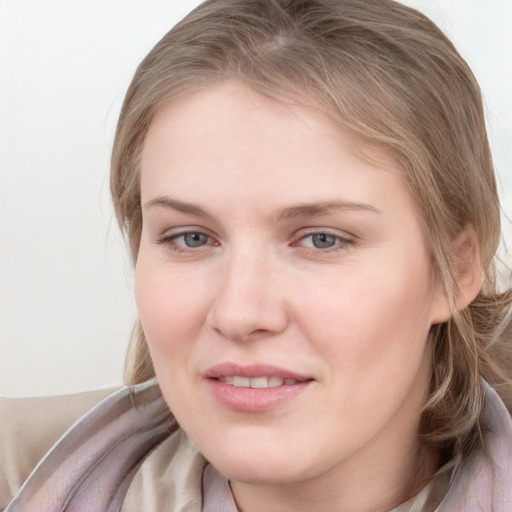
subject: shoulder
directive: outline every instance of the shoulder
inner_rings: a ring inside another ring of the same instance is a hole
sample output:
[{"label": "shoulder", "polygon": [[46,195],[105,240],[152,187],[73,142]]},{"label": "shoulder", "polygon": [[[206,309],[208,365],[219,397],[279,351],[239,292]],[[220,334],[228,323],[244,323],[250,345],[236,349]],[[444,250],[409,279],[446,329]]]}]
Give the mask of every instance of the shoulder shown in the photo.
[{"label": "shoulder", "polygon": [[8,398],[0,397],[0,511],[15,494],[38,462],[51,447],[75,421],[108,395],[112,393],[114,388],[96,391],[61,396],[30,398]]},{"label": "shoulder", "polygon": [[485,403],[481,420],[483,444],[472,452],[459,466],[453,476],[450,489],[437,510],[443,512],[474,510],[501,512],[509,512],[512,508],[512,416],[494,389],[484,382],[485,394]]},{"label": "shoulder", "polygon": [[146,510],[161,510],[161,505],[170,510],[201,510],[201,491],[202,473],[205,463],[204,459],[176,422],[162,396],[155,379],[141,384],[123,388],[107,397],[75,423],[46,455],[6,509],[11,512],[31,510],[60,510],[62,506],[73,507],[86,503],[90,511],[118,510],[122,507],[123,512]]}]

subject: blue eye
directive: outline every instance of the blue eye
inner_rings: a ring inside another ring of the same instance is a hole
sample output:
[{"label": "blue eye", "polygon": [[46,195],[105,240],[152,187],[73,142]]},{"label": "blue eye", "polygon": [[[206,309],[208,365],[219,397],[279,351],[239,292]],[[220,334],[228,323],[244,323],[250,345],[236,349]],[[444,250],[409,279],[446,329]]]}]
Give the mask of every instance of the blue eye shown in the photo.
[{"label": "blue eye", "polygon": [[316,248],[321,249],[326,249],[334,247],[341,239],[341,238],[331,234],[327,233],[317,233],[308,236],[311,240],[311,245]]},{"label": "blue eye", "polygon": [[200,247],[207,244],[209,242],[209,238],[206,234],[198,232],[190,232],[177,236],[174,240],[176,241],[181,240],[183,245],[187,247],[192,248]]},{"label": "blue eye", "polygon": [[310,250],[313,250],[321,252],[328,252],[332,251],[345,250],[355,245],[355,239],[351,237],[346,237],[325,231],[318,231],[311,233],[307,233],[300,237],[297,241],[292,244],[294,246],[300,246]]},{"label": "blue eye", "polygon": [[340,245],[346,245],[351,242],[341,237],[330,233],[324,232],[318,232],[316,233],[308,234],[301,238],[300,245],[310,248],[323,250],[327,250],[336,247]]},{"label": "blue eye", "polygon": [[206,233],[199,231],[187,231],[172,235],[164,236],[156,242],[165,246],[169,249],[176,252],[184,252],[189,250],[192,251],[196,249],[207,248],[206,246],[211,246],[218,245],[217,241]]}]

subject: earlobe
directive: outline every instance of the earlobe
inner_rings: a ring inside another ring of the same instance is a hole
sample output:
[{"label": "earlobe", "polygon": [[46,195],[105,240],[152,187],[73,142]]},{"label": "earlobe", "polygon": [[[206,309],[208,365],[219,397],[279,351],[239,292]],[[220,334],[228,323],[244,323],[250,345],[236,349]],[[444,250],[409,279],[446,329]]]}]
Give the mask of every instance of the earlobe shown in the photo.
[{"label": "earlobe", "polygon": [[472,302],[479,292],[481,288],[483,279],[483,269],[481,260],[480,249],[477,235],[472,225],[467,225],[456,237],[452,243],[452,254],[454,265],[454,279],[457,285],[457,292],[455,298],[455,304],[458,310],[462,310]]}]

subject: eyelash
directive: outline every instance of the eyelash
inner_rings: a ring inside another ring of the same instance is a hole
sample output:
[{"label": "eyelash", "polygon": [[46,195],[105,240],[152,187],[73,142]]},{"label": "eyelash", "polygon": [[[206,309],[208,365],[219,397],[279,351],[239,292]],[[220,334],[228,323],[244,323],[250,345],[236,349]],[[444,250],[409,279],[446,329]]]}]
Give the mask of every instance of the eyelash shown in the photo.
[{"label": "eyelash", "polygon": [[347,249],[355,245],[355,239],[351,238],[344,237],[338,234],[333,233],[326,231],[319,230],[319,231],[310,232],[302,235],[297,239],[297,242],[293,242],[291,246],[295,246],[307,239],[323,235],[328,237],[332,237],[336,240],[334,246],[322,248],[307,246],[301,246],[306,249],[318,253],[318,252],[325,253],[334,252]]},{"label": "eyelash", "polygon": [[[325,253],[336,252],[341,250],[345,250],[355,245],[355,239],[348,238],[326,231],[319,230],[303,234],[290,244],[293,248],[299,246],[309,251],[316,253]],[[160,238],[155,242],[165,246],[174,252],[181,253],[185,252],[190,253],[194,253],[206,247],[218,246],[221,244],[211,236],[199,230],[188,230]],[[302,245],[299,244],[309,238],[322,235],[335,238],[335,246],[322,248]],[[196,247],[191,247],[184,244],[179,244],[175,241],[188,235],[198,235],[205,236],[210,242]],[[215,243],[211,243],[212,239]]]},{"label": "eyelash", "polygon": [[184,237],[188,235],[202,235],[206,236],[210,240],[216,240],[206,233],[199,230],[187,230],[189,231],[184,231],[171,235],[162,237],[156,241],[157,243],[165,246],[171,250],[175,252],[195,252],[199,249],[210,246],[216,246],[221,245],[216,241],[212,244],[206,244],[196,247],[198,248],[190,247],[185,245],[177,244],[176,241],[178,239]]}]

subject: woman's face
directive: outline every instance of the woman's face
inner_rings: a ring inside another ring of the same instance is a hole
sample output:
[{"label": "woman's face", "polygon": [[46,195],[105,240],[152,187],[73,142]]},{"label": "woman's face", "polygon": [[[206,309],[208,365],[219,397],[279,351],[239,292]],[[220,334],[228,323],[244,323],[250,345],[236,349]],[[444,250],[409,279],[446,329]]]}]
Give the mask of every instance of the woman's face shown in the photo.
[{"label": "woman's face", "polygon": [[381,464],[391,465],[413,451],[430,372],[429,327],[448,318],[447,302],[434,280],[420,220],[405,182],[393,161],[381,155],[383,169],[360,159],[357,144],[324,115],[304,107],[281,104],[231,81],[192,93],[163,107],[150,127],[141,158],[143,229],[136,270],[136,299],[160,386],[177,420],[203,453],[222,473],[236,481],[260,483],[298,482],[366,470],[367,475]]}]

